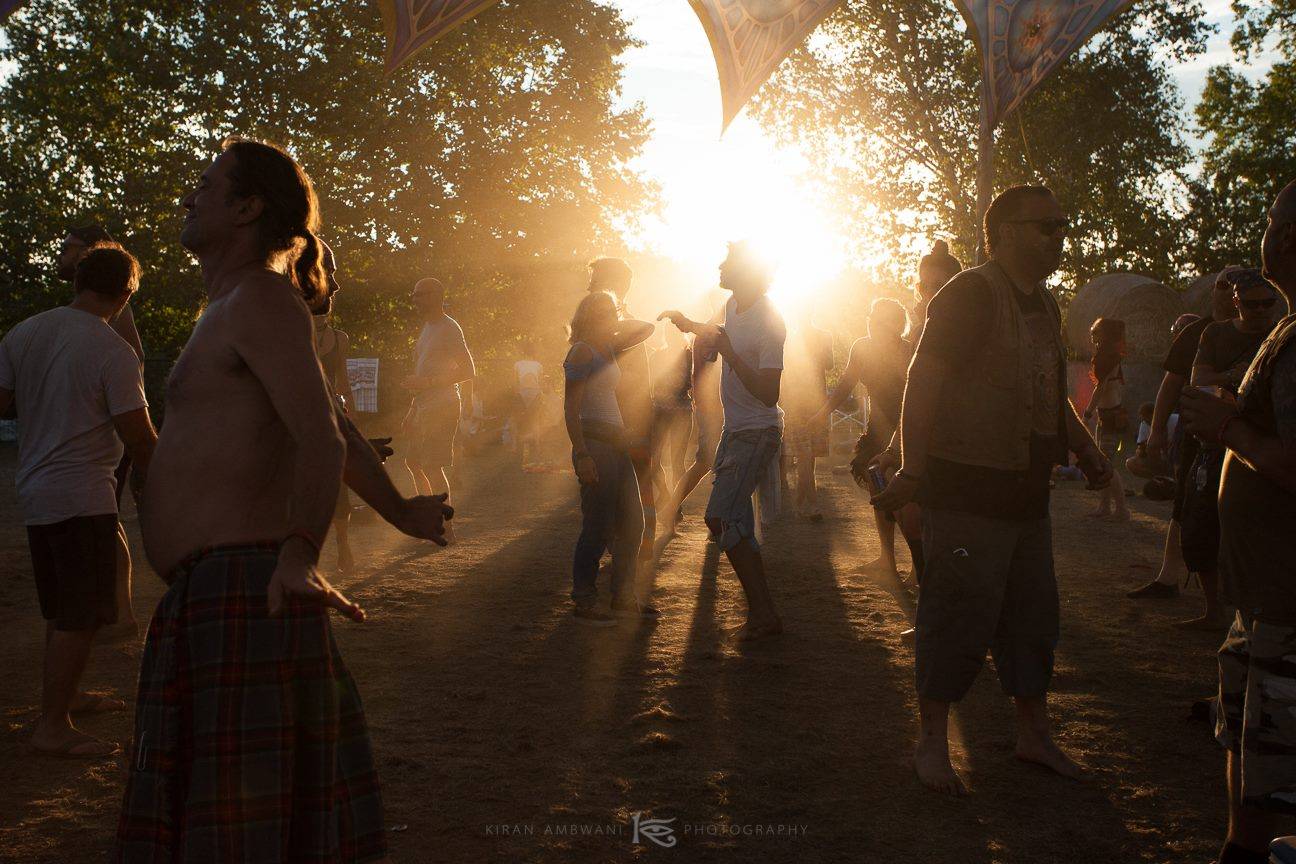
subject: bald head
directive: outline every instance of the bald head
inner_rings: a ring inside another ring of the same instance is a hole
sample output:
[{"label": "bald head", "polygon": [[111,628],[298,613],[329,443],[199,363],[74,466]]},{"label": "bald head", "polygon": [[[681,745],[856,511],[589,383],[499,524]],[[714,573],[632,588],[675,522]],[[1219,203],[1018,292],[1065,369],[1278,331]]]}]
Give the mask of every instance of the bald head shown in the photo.
[{"label": "bald head", "polygon": [[418,280],[415,285],[412,292],[412,298],[415,306],[426,319],[431,319],[444,314],[445,286],[439,279],[429,277]]},{"label": "bald head", "polygon": [[1264,276],[1288,298],[1289,302],[1296,302],[1296,180],[1287,184],[1279,194],[1270,209],[1267,227],[1262,243],[1261,256]]}]

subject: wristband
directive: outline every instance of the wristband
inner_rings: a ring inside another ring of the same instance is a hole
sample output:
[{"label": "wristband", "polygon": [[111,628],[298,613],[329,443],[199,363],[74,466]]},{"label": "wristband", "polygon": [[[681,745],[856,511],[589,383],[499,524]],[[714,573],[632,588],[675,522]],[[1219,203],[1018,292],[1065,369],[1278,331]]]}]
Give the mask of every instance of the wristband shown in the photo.
[{"label": "wristband", "polygon": [[306,529],[298,528],[288,533],[281,544],[281,548],[294,538],[302,540],[314,550],[317,556],[322,552],[322,543],[313,533]]}]

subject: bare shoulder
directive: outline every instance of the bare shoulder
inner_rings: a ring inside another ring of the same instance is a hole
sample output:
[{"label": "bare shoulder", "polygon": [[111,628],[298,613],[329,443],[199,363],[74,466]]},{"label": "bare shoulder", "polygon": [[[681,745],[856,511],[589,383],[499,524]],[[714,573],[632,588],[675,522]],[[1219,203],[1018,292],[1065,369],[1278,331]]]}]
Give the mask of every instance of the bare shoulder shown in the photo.
[{"label": "bare shoulder", "polygon": [[251,340],[261,344],[269,340],[277,347],[303,340],[310,341],[310,311],[289,278],[273,273],[261,272],[245,276],[234,289],[221,300],[223,325],[236,341]]}]

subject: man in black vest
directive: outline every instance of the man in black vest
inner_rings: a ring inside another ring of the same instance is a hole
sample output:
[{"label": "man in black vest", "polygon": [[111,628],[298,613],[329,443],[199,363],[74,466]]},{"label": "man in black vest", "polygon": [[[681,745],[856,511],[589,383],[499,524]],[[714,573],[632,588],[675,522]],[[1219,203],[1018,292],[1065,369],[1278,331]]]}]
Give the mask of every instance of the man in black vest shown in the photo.
[{"label": "man in black vest", "polygon": [[[1296,815],[1296,669],[1292,647],[1296,642],[1296,470],[1296,316],[1288,315],[1276,326],[1251,363],[1234,400],[1187,387],[1183,393],[1180,411],[1187,431],[1227,448],[1218,501],[1220,529],[1219,569],[1224,597],[1238,609],[1219,656],[1220,687],[1216,708],[1216,737],[1228,750],[1229,825],[1220,864],[1267,863],[1269,842],[1275,832],[1275,814]],[[1296,303],[1296,181],[1284,187],[1271,208],[1262,246],[1263,275],[1292,303]]]},{"label": "man in black vest", "polygon": [[923,504],[923,543],[926,559],[917,612],[916,671],[921,730],[915,757],[916,772],[925,786],[951,794],[967,794],[949,759],[948,712],[971,687],[989,648],[1005,693],[1016,700],[1018,721],[1017,758],[1042,764],[1070,778],[1082,771],[1052,740],[1046,702],[1058,632],[1058,603],[1049,515],[1049,481],[1053,467],[1074,451],[1093,489],[1111,482],[1111,465],[1095,445],[1067,396],[1059,307],[1042,283],[1058,268],[1068,224],[1054,195],[1042,186],[1018,186],[1001,193],[984,215],[989,262],[955,276],[930,302],[924,332],[908,375],[901,418],[902,468],[874,504],[892,512],[916,498]]}]

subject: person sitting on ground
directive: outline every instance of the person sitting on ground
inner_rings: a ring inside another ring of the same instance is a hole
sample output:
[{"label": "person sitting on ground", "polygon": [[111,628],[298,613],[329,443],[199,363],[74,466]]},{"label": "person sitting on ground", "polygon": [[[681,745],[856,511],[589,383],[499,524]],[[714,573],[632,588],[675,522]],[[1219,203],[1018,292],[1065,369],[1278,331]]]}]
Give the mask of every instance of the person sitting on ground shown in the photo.
[{"label": "person sitting on ground", "polygon": [[[1220,531],[1219,564],[1223,595],[1238,609],[1218,655],[1219,687],[1216,709],[1216,739],[1227,749],[1228,827],[1218,864],[1266,864],[1279,817],[1296,814],[1296,727],[1290,722],[1296,679],[1289,656],[1296,641],[1296,429],[1296,316],[1289,316],[1279,323],[1254,357],[1234,396],[1189,389],[1182,393],[1182,417],[1187,430],[1226,452],[1218,498]],[[1283,295],[1287,306],[1296,301],[1296,181],[1285,186],[1271,208],[1261,250],[1263,274]],[[1250,288],[1243,295],[1256,301],[1265,298]]]},{"label": "person sitting on ground", "polygon": [[[1113,465],[1118,465],[1130,456],[1125,441],[1130,426],[1128,411],[1123,403],[1124,377],[1121,362],[1126,352],[1125,323],[1116,319],[1098,318],[1092,325],[1090,333],[1093,346],[1090,375],[1095,388],[1084,414],[1086,420],[1097,418],[1097,439],[1100,448]],[[1116,471],[1110,484],[1100,491],[1099,505],[1090,515],[1097,518],[1110,519],[1120,522],[1129,521],[1131,517],[1125,499],[1125,494],[1120,472]]]},{"label": "person sitting on ground", "polygon": [[[578,305],[570,326],[570,350],[564,362],[566,429],[571,442],[573,463],[580,486],[582,525],[573,556],[573,585],[571,595],[577,622],[601,627],[614,626],[618,617],[656,618],[660,612],[637,598],[635,584],[638,557],[644,526],[642,504],[626,430],[617,396],[621,375],[618,356],[641,345],[655,330],[653,323],[619,319],[616,301],[610,293],[597,291],[588,293]],[[598,608],[597,576],[602,553],[611,550],[610,612]]]},{"label": "person sitting on ground", "polygon": [[115,473],[125,448],[132,458],[136,484],[147,476],[156,436],[149,415],[137,356],[108,323],[123,310],[139,283],[139,267],[134,258],[116,243],[90,245],[75,265],[72,303],[26,319],[8,332],[0,344],[0,414],[14,404],[20,409],[16,489],[26,525],[40,609],[47,622],[41,712],[29,743],[35,753],[96,759],[117,754],[119,745],[94,738],[73,726],[71,714],[125,709],[121,700],[88,695],[79,686],[97,629],[115,623],[119,528]]},{"label": "person sitting on ground", "polygon": [[[1255,268],[1231,270],[1225,278],[1232,289],[1232,299],[1240,315],[1232,320],[1211,323],[1204,329],[1192,368],[1191,385],[1236,395],[1244,374],[1277,321],[1285,312],[1285,305],[1271,283]],[[1219,539],[1218,496],[1226,450],[1208,439],[1202,441],[1188,474],[1182,534],[1182,552],[1188,570],[1197,574],[1203,590],[1205,609],[1200,617],[1179,623],[1180,628],[1218,630],[1228,626],[1227,616],[1219,601],[1218,578]]]},{"label": "person sitting on ground", "polygon": [[[1151,479],[1157,476],[1164,476],[1163,465],[1154,463],[1149,459],[1146,443],[1150,435],[1155,412],[1155,405],[1151,402],[1141,404],[1138,412],[1140,421],[1136,442],[1135,455],[1126,460],[1126,466],[1131,475],[1145,479]],[[1177,429],[1178,415],[1172,414],[1168,422],[1168,431],[1172,439]]]}]

